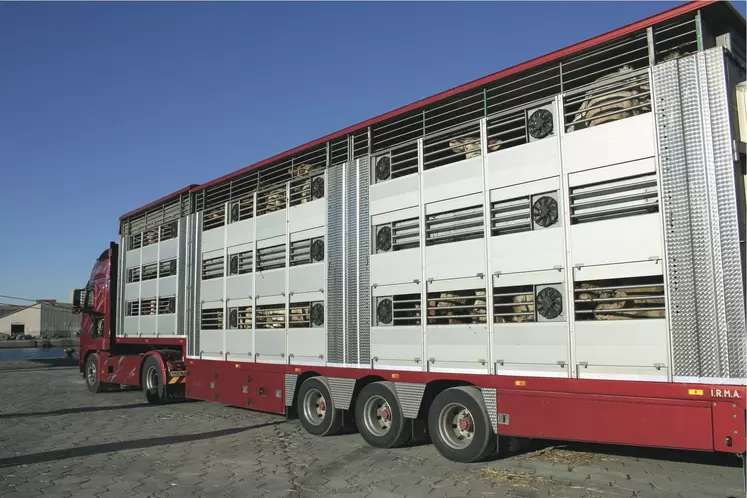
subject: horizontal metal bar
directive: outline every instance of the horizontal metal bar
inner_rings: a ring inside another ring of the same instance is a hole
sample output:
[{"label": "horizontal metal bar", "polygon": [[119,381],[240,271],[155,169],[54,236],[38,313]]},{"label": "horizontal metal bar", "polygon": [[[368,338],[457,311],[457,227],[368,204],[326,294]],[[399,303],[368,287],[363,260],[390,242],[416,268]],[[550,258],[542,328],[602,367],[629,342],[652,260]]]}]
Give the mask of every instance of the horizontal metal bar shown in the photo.
[{"label": "horizontal metal bar", "polygon": [[657,180],[654,174],[638,177],[630,177],[611,180],[601,183],[573,187],[570,196],[572,198],[598,194],[610,191],[619,191],[622,189],[631,190],[649,187],[655,187],[657,184]]},{"label": "horizontal metal bar", "polygon": [[635,284],[615,286],[582,288],[576,289],[575,288],[575,292],[592,292],[614,290],[620,290],[642,288],[650,288],[663,287],[663,281],[662,283],[644,284]]},{"label": "horizontal metal bar", "polygon": [[[600,98],[620,92],[636,88],[640,88],[647,87],[646,91],[638,93],[634,96],[636,99],[640,95],[649,95],[650,91],[647,79],[639,79],[639,80],[627,82],[623,85],[619,86],[610,86],[603,89],[598,92],[594,91],[590,91],[564,100],[564,108],[574,107],[585,102]],[[593,107],[566,112],[563,114],[567,116],[580,113],[592,108]],[[627,97],[623,100],[629,99],[633,97]]]},{"label": "horizontal metal bar", "polygon": [[595,314],[618,313],[645,312],[648,311],[665,311],[665,307],[656,307],[634,308],[618,308],[595,310],[574,310],[578,314]]},{"label": "horizontal metal bar", "polygon": [[635,78],[648,79],[648,67],[642,69],[638,69],[622,73],[609,73],[609,77],[602,80],[598,79],[588,84],[564,92],[564,98],[586,92],[591,92],[596,89],[616,84],[626,80],[632,80]]},{"label": "horizontal metal bar", "polygon": [[583,219],[591,217],[597,217],[605,215],[619,214],[647,210],[653,207],[658,207],[659,203],[655,202],[656,203],[650,203],[638,205],[613,208],[596,210],[591,212],[581,213],[571,213],[571,219]]},{"label": "horizontal metal bar", "polygon": [[[592,117],[580,120],[576,120],[570,123],[566,123],[567,126],[573,125],[577,125],[591,121],[600,119],[628,112],[646,107],[651,107],[651,103],[650,102],[639,105],[622,109],[618,109],[610,111],[606,113],[599,114]],[[619,119],[625,119],[624,117]]]},{"label": "horizontal metal bar", "polygon": [[494,313],[495,318],[496,317],[501,317],[522,316],[533,316],[536,314],[532,311],[528,312],[524,312],[508,313]]}]

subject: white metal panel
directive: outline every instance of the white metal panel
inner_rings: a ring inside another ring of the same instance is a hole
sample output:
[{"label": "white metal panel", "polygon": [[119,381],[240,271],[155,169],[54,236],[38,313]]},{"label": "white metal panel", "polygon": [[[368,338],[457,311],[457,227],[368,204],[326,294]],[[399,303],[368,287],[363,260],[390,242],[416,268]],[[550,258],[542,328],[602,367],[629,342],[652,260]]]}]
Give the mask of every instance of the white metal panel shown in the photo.
[{"label": "white metal panel", "polygon": [[224,330],[200,330],[200,357],[204,359],[223,359],[224,337]]},{"label": "white metal panel", "polygon": [[568,349],[569,327],[567,322],[539,322],[535,323],[504,323],[494,325],[494,358],[497,363],[503,362],[505,364],[499,369],[527,369],[531,370],[533,365],[550,365],[559,372],[563,372],[558,363],[567,364],[568,360]]},{"label": "white metal panel", "polygon": [[156,336],[156,315],[149,315],[147,316],[140,316],[139,332],[140,336]]},{"label": "white metal panel", "polygon": [[512,273],[503,273],[493,276],[494,286],[499,287],[506,287],[528,285],[553,284],[565,281],[565,269],[553,269],[541,271],[531,271]]},{"label": "white metal panel", "polygon": [[413,174],[371,185],[369,191],[370,206],[369,211],[371,216],[401,209],[417,206],[419,202],[419,175]]},{"label": "white metal panel", "polygon": [[316,263],[298,266],[290,268],[289,283],[289,291],[295,294],[313,292],[318,292],[323,290],[325,286],[326,271],[324,262]]},{"label": "white metal panel", "polygon": [[239,244],[247,244],[253,241],[253,236],[255,219],[251,218],[228,224],[226,228],[227,232],[226,237],[228,246],[235,246]]},{"label": "white metal panel", "polygon": [[262,363],[285,363],[286,341],[286,329],[255,329],[255,347],[256,361]]},{"label": "white metal panel", "polygon": [[649,157],[624,163],[601,167],[570,174],[568,176],[568,183],[569,187],[574,187],[617,179],[656,172],[656,163],[655,158]]},{"label": "white metal panel", "polygon": [[403,283],[387,284],[383,285],[379,284],[375,285],[372,289],[372,297],[383,296],[387,296],[409,294],[421,294],[421,283],[409,282],[411,283]]},{"label": "white metal panel", "polygon": [[483,162],[482,157],[476,157],[427,170],[423,172],[423,183],[424,187],[423,202],[429,203],[452,197],[466,195],[483,191]]},{"label": "white metal panel", "polygon": [[253,280],[251,274],[244,274],[242,275],[238,275],[226,277],[226,298],[229,299],[247,298],[253,296]]},{"label": "white metal panel", "polygon": [[662,275],[664,269],[662,261],[651,261],[602,265],[594,266],[586,266],[573,268],[574,281],[585,281],[618,278]]},{"label": "white metal panel", "polygon": [[564,266],[565,256],[563,239],[564,233],[561,227],[496,236],[491,239],[492,264],[493,272],[512,273],[545,270],[556,270]]},{"label": "white metal panel", "polygon": [[225,330],[226,353],[228,361],[254,361],[254,357],[252,349],[253,337],[253,330],[247,329],[240,330]]},{"label": "white metal panel", "polygon": [[285,244],[286,240],[285,234],[280,236],[264,239],[260,239],[258,236],[257,247],[259,249]]},{"label": "white metal panel", "polygon": [[145,299],[149,298],[158,297],[158,284],[156,279],[153,280],[149,280],[141,283],[140,294],[141,298]]},{"label": "white metal panel", "polygon": [[[589,366],[608,366],[610,372],[626,373],[625,367],[644,367],[654,376],[658,371],[654,365],[668,366],[667,343],[667,323],[665,319],[636,319],[626,320],[576,321],[575,326],[575,346],[577,363],[581,364],[587,362]],[[618,371],[611,367],[621,367]],[[667,372],[662,369],[663,375]]]},{"label": "white metal panel", "polygon": [[485,274],[486,270],[485,253],[485,241],[481,239],[469,240],[425,247],[426,259],[426,277],[438,280],[476,276],[481,273]]},{"label": "white metal panel", "polygon": [[125,285],[125,301],[139,300],[139,293],[140,289],[139,287],[139,283],[131,283]]},{"label": "white metal panel", "polygon": [[558,143],[558,138],[548,138],[487,154],[487,162],[489,183],[488,188],[492,189],[525,183],[540,179],[560,175],[560,161]]},{"label": "white metal panel", "polygon": [[253,246],[253,244],[249,243],[245,243],[241,244],[238,244],[230,246],[227,248],[227,252],[229,255],[252,250]]},{"label": "white metal panel", "polygon": [[319,199],[314,201],[290,207],[288,215],[288,228],[290,232],[296,232],[324,226],[326,222],[326,210],[325,199]]},{"label": "white metal panel", "polygon": [[285,284],[286,269],[281,268],[256,273],[255,282],[256,288],[255,295],[259,297],[279,296],[284,295],[286,291]]},{"label": "white metal panel", "polygon": [[224,278],[214,278],[216,279],[204,280],[201,282],[200,293],[200,299],[203,301],[222,301],[224,297]]},{"label": "white metal panel", "polygon": [[224,226],[201,232],[201,249],[203,253],[210,252],[208,251],[222,250],[225,245],[225,226]]},{"label": "white metal panel", "polygon": [[560,182],[558,175],[553,177],[525,183],[498,188],[490,191],[490,201],[494,202],[512,199],[532,195],[558,191]]},{"label": "white metal panel", "polygon": [[642,215],[572,225],[570,230],[572,262],[574,266],[579,265],[595,265],[628,262],[644,261],[663,257],[660,214],[656,213]]},{"label": "white metal panel", "polygon": [[135,249],[133,250],[129,250],[125,252],[125,267],[129,268],[132,267],[139,267],[141,264],[141,249]]},{"label": "white metal panel", "polygon": [[284,209],[278,211],[262,215],[256,218],[256,234],[257,240],[262,240],[274,237],[282,236],[285,234],[287,225],[286,218],[286,210]]},{"label": "white metal panel", "polygon": [[324,327],[313,327],[309,328],[288,328],[288,345],[289,363],[294,364],[324,364],[325,360],[324,358],[326,343]]},{"label": "white metal panel", "polygon": [[447,325],[443,326],[426,326],[426,355],[431,367],[440,369],[447,368],[470,369],[489,371],[489,340],[487,327],[483,325]]},{"label": "white metal panel", "polygon": [[179,238],[173,238],[160,243],[159,252],[159,257],[160,261],[168,259],[176,258],[178,254],[179,244]]},{"label": "white metal panel", "polygon": [[158,253],[159,247],[158,249],[158,244],[151,244],[141,249],[142,264],[147,264],[157,262],[159,258]]},{"label": "white metal panel", "polygon": [[371,355],[374,368],[379,364],[383,365],[416,368],[420,370],[424,369],[425,362],[422,356],[422,345],[423,335],[422,328],[418,326],[403,327],[399,326],[389,327],[371,327]]},{"label": "white metal panel", "polygon": [[484,289],[486,285],[486,281],[485,277],[469,277],[453,279],[437,280],[428,280],[426,289],[428,293],[435,292],[442,292],[457,291],[475,289]]},{"label": "white metal panel", "polygon": [[[176,314],[169,314],[167,315],[162,315],[157,317],[157,331],[159,336],[170,335],[177,335],[176,324]],[[178,335],[183,335],[183,331],[182,333]]]},{"label": "white metal panel", "polygon": [[232,307],[253,306],[254,302],[253,298],[249,297],[243,298],[227,298],[226,303],[227,307]]},{"label": "white metal panel", "polygon": [[572,132],[563,136],[563,169],[567,172],[580,171],[607,165],[632,161],[646,157],[651,157],[655,155],[655,134],[653,122],[653,113],[647,113],[619,120],[601,125]]},{"label": "white metal panel", "polygon": [[290,242],[294,242],[302,240],[306,240],[312,238],[323,237],[325,234],[325,227],[318,227],[316,228],[306,229],[302,231],[295,232],[289,233]]},{"label": "white metal panel", "polygon": [[372,254],[370,258],[371,283],[376,286],[413,282],[420,279],[422,270],[421,252],[419,248],[413,248],[404,250],[391,252]]},{"label": "white metal panel", "polygon": [[455,197],[442,197],[440,200],[429,203],[425,205],[425,214],[427,215],[436,214],[447,211],[476,206],[483,206],[484,201],[482,193],[474,193]]},{"label": "white metal panel", "polygon": [[137,336],[139,332],[139,321],[137,316],[125,316],[123,320],[124,328],[124,336],[127,337]]},{"label": "white metal panel", "polygon": [[170,276],[158,279],[158,296],[163,297],[176,296],[177,290],[177,276]]},{"label": "white metal panel", "polygon": [[285,296],[281,294],[277,295],[273,295],[265,296],[256,295],[256,305],[259,306],[263,305],[280,304],[284,304],[287,300]]},{"label": "white metal panel", "polygon": [[419,214],[419,207],[416,206],[412,207],[391,211],[371,216],[371,226],[374,227],[378,225],[398,221],[414,218],[418,218]]}]

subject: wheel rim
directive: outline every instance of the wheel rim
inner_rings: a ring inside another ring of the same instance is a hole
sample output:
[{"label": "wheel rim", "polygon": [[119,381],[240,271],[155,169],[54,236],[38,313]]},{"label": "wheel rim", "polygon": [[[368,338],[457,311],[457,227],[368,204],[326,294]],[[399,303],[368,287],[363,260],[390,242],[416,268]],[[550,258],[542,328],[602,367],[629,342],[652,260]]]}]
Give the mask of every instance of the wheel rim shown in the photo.
[{"label": "wheel rim", "polygon": [[377,436],[382,436],[388,433],[391,427],[393,418],[391,406],[383,397],[374,395],[367,399],[364,405],[363,412],[363,421],[366,428],[369,432]]},{"label": "wheel rim", "polygon": [[95,384],[97,380],[97,369],[95,361],[89,361],[86,372],[87,378],[88,383],[91,385]]},{"label": "wheel rim", "polygon": [[151,390],[158,389],[159,381],[159,373],[157,368],[151,365],[146,372],[145,380],[146,388],[147,390]]},{"label": "wheel rim", "polygon": [[307,421],[314,425],[320,425],[325,418],[327,411],[327,403],[325,398],[319,390],[315,389],[311,389],[304,395],[303,406],[304,416]]},{"label": "wheel rim", "polygon": [[463,449],[470,445],[474,437],[475,431],[475,426],[474,419],[470,411],[462,405],[457,403],[452,403],[443,408],[439,414],[439,421],[438,425],[440,438],[449,446],[454,449]]}]

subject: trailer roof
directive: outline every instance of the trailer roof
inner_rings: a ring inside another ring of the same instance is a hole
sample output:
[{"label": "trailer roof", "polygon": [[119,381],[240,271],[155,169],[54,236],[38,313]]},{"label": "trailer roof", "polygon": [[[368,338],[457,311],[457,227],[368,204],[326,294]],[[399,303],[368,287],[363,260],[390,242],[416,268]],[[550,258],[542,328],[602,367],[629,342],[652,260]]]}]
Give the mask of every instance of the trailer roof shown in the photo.
[{"label": "trailer roof", "polygon": [[716,3],[725,3],[734,15],[742,16],[728,3],[715,0],[695,0],[628,25],[525,62],[472,81],[359,123],[286,151],[200,185],[191,185],[121,216],[119,220],[135,215],[171,199],[189,190],[196,192],[269,164],[289,157],[304,150],[364,129],[370,126],[424,107],[430,104],[497,81],[508,76],[546,64],[640,30]]}]

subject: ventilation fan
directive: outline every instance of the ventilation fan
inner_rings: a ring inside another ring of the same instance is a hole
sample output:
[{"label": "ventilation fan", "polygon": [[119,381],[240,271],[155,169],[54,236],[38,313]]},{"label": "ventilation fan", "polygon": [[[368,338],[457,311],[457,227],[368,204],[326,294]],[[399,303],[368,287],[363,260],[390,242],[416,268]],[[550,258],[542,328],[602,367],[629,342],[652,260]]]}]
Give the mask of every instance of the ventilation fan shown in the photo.
[{"label": "ventilation fan", "polygon": [[325,190],[323,177],[320,176],[313,179],[311,188],[312,194],[312,200],[317,199],[324,197],[324,190]]},{"label": "ventilation fan", "polygon": [[550,320],[557,318],[563,312],[562,301],[562,295],[558,290],[552,287],[546,287],[537,293],[536,300],[536,308],[539,314],[544,318]]},{"label": "ventilation fan", "polygon": [[376,313],[378,323],[383,324],[391,324],[393,316],[392,301],[391,299],[384,299],[379,302],[377,306]]},{"label": "ventilation fan", "polygon": [[554,224],[558,221],[558,203],[553,197],[547,196],[542,196],[535,200],[532,206],[532,220],[538,225],[542,227],[548,227]]},{"label": "ventilation fan", "polygon": [[239,221],[239,205],[238,203],[234,203],[231,207],[230,216],[230,221],[231,223]]},{"label": "ventilation fan", "polygon": [[376,245],[377,251],[382,252],[387,252],[391,249],[392,243],[392,238],[391,227],[387,226],[383,226],[377,231],[376,240]]},{"label": "ventilation fan", "polygon": [[171,298],[172,299],[168,299],[167,310],[168,313],[175,313],[175,299]]},{"label": "ventilation fan", "polygon": [[311,322],[314,326],[320,326],[324,324],[324,307],[322,303],[317,303],[312,305],[310,312],[310,316]]},{"label": "ventilation fan", "polygon": [[377,181],[387,180],[390,178],[391,168],[391,162],[389,156],[382,156],[377,158],[375,166],[375,176]]},{"label": "ventilation fan", "polygon": [[229,327],[230,329],[234,329],[238,328],[238,309],[236,308],[232,308],[229,312]]},{"label": "ventilation fan", "polygon": [[547,136],[553,131],[553,117],[551,112],[545,109],[540,109],[535,111],[529,116],[528,123],[528,130],[529,134],[532,138],[539,139],[545,138]]},{"label": "ventilation fan", "polygon": [[230,258],[230,262],[229,264],[230,270],[230,275],[235,275],[239,273],[239,259],[238,255],[232,255]]},{"label": "ventilation fan", "polygon": [[322,239],[315,239],[311,244],[311,255],[312,261],[317,262],[324,260],[324,243]]}]

